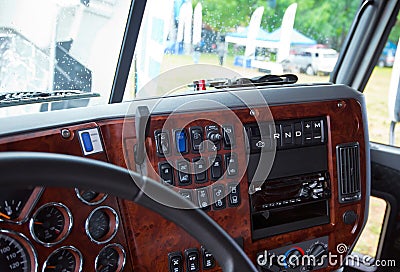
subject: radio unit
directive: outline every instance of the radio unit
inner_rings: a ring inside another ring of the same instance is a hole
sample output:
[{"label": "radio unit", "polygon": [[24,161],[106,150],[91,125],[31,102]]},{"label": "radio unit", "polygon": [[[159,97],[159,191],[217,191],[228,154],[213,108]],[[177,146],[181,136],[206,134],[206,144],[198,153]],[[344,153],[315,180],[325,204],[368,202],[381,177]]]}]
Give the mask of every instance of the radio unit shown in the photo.
[{"label": "radio unit", "polygon": [[[330,179],[328,169],[327,150],[328,126],[326,117],[314,117],[306,119],[279,120],[272,124],[267,122],[258,124],[252,123],[244,126],[249,156],[249,161],[247,172],[251,194],[250,195],[252,234],[253,240],[259,239],[270,236],[329,223],[330,219],[329,212],[329,199],[331,195]],[[271,169],[267,172],[271,156],[261,156],[261,154],[271,152],[275,147],[276,151]]]},{"label": "radio unit", "polygon": [[328,200],[331,194],[329,174],[326,172],[265,181],[258,191],[250,196],[253,240],[269,236],[314,226],[329,223],[329,209]]}]

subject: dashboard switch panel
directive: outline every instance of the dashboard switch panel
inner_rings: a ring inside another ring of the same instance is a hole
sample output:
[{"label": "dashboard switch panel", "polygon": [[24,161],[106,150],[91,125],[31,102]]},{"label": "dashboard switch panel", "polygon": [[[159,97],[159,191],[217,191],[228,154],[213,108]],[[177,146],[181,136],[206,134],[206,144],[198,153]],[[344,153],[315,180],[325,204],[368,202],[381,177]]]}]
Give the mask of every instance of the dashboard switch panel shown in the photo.
[{"label": "dashboard switch panel", "polygon": [[189,162],[185,160],[181,161],[180,160],[177,164],[178,170],[178,174],[179,184],[182,185],[188,185],[191,183],[191,179],[189,169]]},{"label": "dashboard switch panel", "polygon": [[207,181],[207,170],[206,161],[202,158],[194,158],[193,161],[194,168],[195,178],[196,183],[203,183]]},{"label": "dashboard switch panel", "polygon": [[240,194],[240,185],[237,183],[236,182],[228,184],[228,192],[230,192],[228,196],[229,204],[231,207],[239,206],[241,201]]},{"label": "dashboard switch panel", "polygon": [[220,133],[219,127],[216,125],[208,125],[210,126],[206,126],[206,131],[207,139],[211,142],[209,146],[209,150],[214,151],[220,150],[221,146],[221,142],[222,136]]},{"label": "dashboard switch panel", "polygon": [[210,208],[210,199],[207,187],[203,187],[205,188],[200,188],[196,190],[197,194],[198,204],[203,210],[209,210]]},{"label": "dashboard switch panel", "polygon": [[188,145],[187,134],[185,130],[183,129],[181,130],[176,130],[175,133],[175,138],[176,148],[178,153],[187,153],[188,151]]},{"label": "dashboard switch panel", "polygon": [[260,271],[279,272],[283,271],[292,272],[304,272],[317,270],[328,267],[328,236],[318,238],[287,246],[275,249],[262,251],[258,253],[256,262]]},{"label": "dashboard switch panel", "polygon": [[169,136],[167,132],[158,130],[159,131],[155,131],[155,138],[157,153],[159,156],[163,156],[169,154],[170,152],[170,143]]},{"label": "dashboard switch panel", "polygon": [[200,264],[199,257],[199,253],[197,249],[189,249],[185,251],[186,260],[187,270],[189,272],[195,272],[200,271]]},{"label": "dashboard switch panel", "polygon": [[226,172],[228,177],[233,177],[237,175],[238,171],[238,160],[236,154],[227,154],[226,156],[225,154],[225,158]]},{"label": "dashboard switch panel", "polygon": [[172,166],[167,162],[164,162],[159,164],[159,171],[161,179],[165,182],[164,183],[171,185],[174,185],[174,175]]},{"label": "dashboard switch panel", "polygon": [[212,254],[203,247],[201,249],[203,264],[203,270],[206,270],[214,268],[216,264],[216,262]]},{"label": "dashboard switch panel", "polygon": [[217,155],[214,159],[213,161],[212,158],[210,158],[211,162],[211,168],[210,166],[211,175],[211,179],[213,180],[217,180],[223,175],[223,171],[222,160],[221,155]]},{"label": "dashboard switch panel", "polygon": [[213,205],[213,209],[216,210],[224,209],[226,207],[225,190],[224,186],[222,185],[215,185],[212,190],[213,198],[214,202]]},{"label": "dashboard switch panel", "polygon": [[202,127],[191,127],[190,130],[190,134],[192,149],[193,152],[196,153],[202,150],[203,148],[203,131]]},{"label": "dashboard switch panel", "polygon": [[222,127],[223,133],[224,149],[230,149],[235,146],[235,138],[233,126],[229,125],[223,125]]},{"label": "dashboard switch panel", "polygon": [[179,252],[173,252],[175,253],[171,253],[168,255],[169,267],[169,272],[184,272],[183,267],[184,267],[183,262],[183,258],[181,253]]}]

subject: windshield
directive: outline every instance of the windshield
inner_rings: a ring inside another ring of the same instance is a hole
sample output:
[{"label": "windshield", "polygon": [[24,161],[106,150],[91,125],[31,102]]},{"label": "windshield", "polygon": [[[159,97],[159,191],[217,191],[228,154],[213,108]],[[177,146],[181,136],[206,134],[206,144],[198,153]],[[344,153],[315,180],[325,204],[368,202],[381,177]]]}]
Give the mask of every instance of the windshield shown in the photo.
[{"label": "windshield", "polygon": [[[359,5],[359,1],[343,0],[328,1],[312,0],[297,1],[285,0],[148,0],[124,95],[124,101],[147,97],[158,97],[168,95],[179,87],[185,91],[192,91],[199,80],[205,80],[206,90],[211,90],[209,81],[231,82],[241,77],[252,78],[270,74],[281,75],[287,73],[297,74],[300,83],[327,82],[337,60],[340,49]],[[0,0],[0,116],[6,116],[77,107],[88,107],[108,103],[131,3],[129,0],[16,0],[12,1]],[[150,88],[149,84],[167,71],[167,75]],[[316,55],[327,57],[330,61],[325,61]]]},{"label": "windshield", "polygon": [[[217,66],[232,70],[239,77],[253,78],[269,74],[281,75],[287,73],[297,74],[300,83],[319,82],[327,82],[338,58],[338,54],[346,36],[359,4],[359,1],[345,1],[341,0],[331,1],[310,0],[304,1],[282,0],[259,1],[255,0],[168,0],[164,1],[148,0],[125,94],[125,100],[146,97],[169,95],[172,87],[168,90],[165,85],[168,78],[177,86],[191,86],[200,79],[209,80],[225,78],[223,72],[210,75],[206,72],[211,68],[204,68],[204,64]],[[157,76],[167,71],[170,76],[158,81]],[[185,69],[181,68],[186,65],[190,65]],[[149,83],[152,87],[148,88]]]},{"label": "windshield", "polygon": [[[11,1],[0,0],[0,100],[6,101],[0,104],[0,116],[17,115],[26,113],[103,104],[108,103],[131,1],[125,0],[17,0]],[[64,100],[60,102],[46,103],[41,103],[19,106],[22,98],[26,100],[33,96],[37,98],[49,97],[53,91],[67,91],[68,97],[75,98],[81,94],[85,97],[100,96],[95,98]]]}]

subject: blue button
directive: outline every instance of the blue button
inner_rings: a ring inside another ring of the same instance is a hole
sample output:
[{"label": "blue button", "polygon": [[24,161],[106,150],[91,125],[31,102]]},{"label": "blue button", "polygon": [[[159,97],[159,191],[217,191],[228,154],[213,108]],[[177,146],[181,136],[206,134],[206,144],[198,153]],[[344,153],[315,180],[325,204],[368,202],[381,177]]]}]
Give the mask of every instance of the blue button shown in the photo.
[{"label": "blue button", "polygon": [[181,153],[186,153],[187,151],[187,139],[186,132],[183,130],[179,131],[176,131],[175,133],[176,147],[178,152]]},{"label": "blue button", "polygon": [[90,136],[89,132],[83,132],[81,135],[82,142],[85,150],[87,152],[89,152],[93,151],[93,146]]}]

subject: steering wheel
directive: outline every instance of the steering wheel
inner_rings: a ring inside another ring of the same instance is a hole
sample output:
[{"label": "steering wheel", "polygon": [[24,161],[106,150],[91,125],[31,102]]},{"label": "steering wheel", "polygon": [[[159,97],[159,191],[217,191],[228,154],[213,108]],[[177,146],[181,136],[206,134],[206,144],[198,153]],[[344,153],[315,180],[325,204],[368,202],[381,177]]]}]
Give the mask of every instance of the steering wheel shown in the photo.
[{"label": "steering wheel", "polygon": [[[258,270],[240,247],[221,227],[200,209],[196,209],[193,203],[185,199],[169,188],[151,179],[112,164],[100,161],[68,155],[33,152],[0,152],[0,187],[20,189],[31,186],[46,187],[75,187],[108,193],[121,198],[132,201],[157,213],[166,219],[171,221],[185,230],[207,248],[214,256],[223,270],[227,272],[239,271],[244,272],[257,272]],[[146,192],[156,192],[160,197],[169,199],[184,207],[189,207],[192,209],[179,209],[163,205],[147,196]],[[142,190],[136,185],[141,184]]]}]

